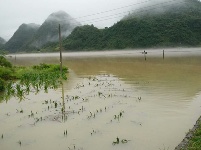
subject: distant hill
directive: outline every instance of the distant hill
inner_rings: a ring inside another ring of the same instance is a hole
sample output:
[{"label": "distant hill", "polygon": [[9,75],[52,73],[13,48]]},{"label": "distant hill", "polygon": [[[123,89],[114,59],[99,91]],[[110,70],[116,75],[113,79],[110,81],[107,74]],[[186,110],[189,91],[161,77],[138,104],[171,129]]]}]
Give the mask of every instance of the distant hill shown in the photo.
[{"label": "distant hill", "polygon": [[6,39],[5,41],[4,39],[0,37],[0,44],[2,45],[6,43]]},{"label": "distant hill", "polygon": [[4,45],[6,42],[3,38],[0,37],[0,50],[3,49]]},{"label": "distant hill", "polygon": [[172,1],[166,0],[157,4],[158,0],[153,3],[147,3],[145,7],[139,8],[125,16],[118,22],[109,28],[99,29],[91,25],[81,26],[79,22],[78,22],[63,11],[52,13],[38,29],[30,32],[27,34],[18,29],[14,35],[6,44],[6,50],[10,50],[10,52],[22,51],[31,51],[35,50],[46,51],[54,51],[58,49],[58,25],[61,24],[61,28],[63,43],[63,48],[70,51],[77,50],[92,50],[115,49],[138,48],[171,47],[192,47],[201,46],[201,2],[198,0],[185,0],[181,1],[173,0]]},{"label": "distant hill", "polygon": [[154,5],[157,7],[145,7],[126,16],[120,21],[109,28],[102,29],[100,30],[93,26],[86,26],[78,27],[65,39],[63,43],[64,49],[69,50],[83,50],[114,49],[137,48],[162,47],[186,46],[190,47],[197,46],[201,46],[201,2],[197,0],[184,0],[182,3],[174,0],[174,3],[165,4],[165,3]]},{"label": "distant hill", "polygon": [[20,25],[20,26],[8,42],[6,43],[4,48],[10,52],[16,52],[22,49],[28,42],[29,41],[31,40],[38,29],[39,29],[40,25],[35,24],[31,23],[32,24],[24,24]]},{"label": "distant hill", "polygon": [[25,52],[34,51],[42,48],[42,46],[50,44],[56,42],[58,42],[58,29],[59,23],[61,26],[61,32],[62,38],[66,38],[73,30],[75,27],[80,25],[80,23],[78,22],[65,12],[63,11],[57,11],[59,12],[52,13],[44,22],[40,27],[40,25],[32,24],[22,24],[17,30],[11,38],[6,44],[5,43],[4,49],[10,52],[14,52],[27,51]]},{"label": "distant hill", "polygon": [[[190,14],[194,16],[198,16],[201,11],[200,4],[201,3],[200,0],[168,0],[160,1],[160,2],[156,0],[157,1],[152,1],[145,3],[143,7],[139,9],[134,10],[131,14],[128,15],[128,18],[133,17],[143,17],[148,16],[146,17],[153,16],[154,16],[166,14],[178,14],[185,13]],[[124,18],[126,18],[125,16]]]},{"label": "distant hill", "polygon": [[40,48],[44,45],[48,43],[54,42],[58,41],[58,31],[59,23],[61,26],[61,34],[63,38],[65,38],[72,32],[75,27],[80,25],[80,23],[78,22],[65,12],[63,11],[57,11],[59,12],[52,13],[45,21],[40,27],[37,31],[32,39],[29,43],[28,46],[33,47]]}]

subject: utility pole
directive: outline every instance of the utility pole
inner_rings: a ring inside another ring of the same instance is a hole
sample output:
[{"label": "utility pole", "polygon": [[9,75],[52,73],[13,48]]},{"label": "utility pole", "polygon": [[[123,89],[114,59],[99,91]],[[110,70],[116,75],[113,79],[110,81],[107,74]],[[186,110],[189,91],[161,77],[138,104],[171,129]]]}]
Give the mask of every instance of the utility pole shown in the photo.
[{"label": "utility pole", "polygon": [[65,109],[64,94],[64,88],[62,80],[62,45],[61,32],[61,28],[59,23],[59,41],[60,55],[60,67],[61,77],[62,91],[62,100],[63,104],[62,113],[65,121]]},{"label": "utility pole", "polygon": [[60,67],[61,77],[62,75],[62,45],[61,32],[61,28],[59,23],[59,40],[60,54]]},{"label": "utility pole", "polygon": [[144,58],[146,62],[146,54],[148,53],[144,50],[145,51],[141,53],[144,54]]}]

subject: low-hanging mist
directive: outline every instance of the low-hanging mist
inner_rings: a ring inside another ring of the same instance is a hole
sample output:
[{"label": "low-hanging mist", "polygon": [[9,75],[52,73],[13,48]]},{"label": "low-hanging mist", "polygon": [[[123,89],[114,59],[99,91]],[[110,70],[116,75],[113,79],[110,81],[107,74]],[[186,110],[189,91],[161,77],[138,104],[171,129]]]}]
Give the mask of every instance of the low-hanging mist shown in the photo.
[{"label": "low-hanging mist", "polygon": [[27,24],[29,25],[22,24],[7,43],[6,42],[5,49],[11,52],[26,51],[35,50],[39,49],[44,45],[48,43],[57,42],[58,42],[58,31],[59,23],[61,26],[61,32],[62,38],[66,38],[73,30],[76,26],[80,26],[81,24],[74,19],[64,11],[57,11],[59,12],[52,13],[44,22],[41,26],[33,24]]}]

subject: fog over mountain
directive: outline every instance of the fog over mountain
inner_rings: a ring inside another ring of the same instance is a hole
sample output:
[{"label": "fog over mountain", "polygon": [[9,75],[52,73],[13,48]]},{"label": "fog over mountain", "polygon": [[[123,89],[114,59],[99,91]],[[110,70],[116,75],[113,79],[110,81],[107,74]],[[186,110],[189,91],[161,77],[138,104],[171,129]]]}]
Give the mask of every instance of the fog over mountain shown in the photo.
[{"label": "fog over mountain", "polygon": [[159,47],[163,46],[167,47],[184,46],[201,46],[201,2],[198,0],[144,0],[146,1],[123,7],[122,8],[128,9],[132,7],[131,11],[125,11],[125,13],[121,13],[122,19],[109,28],[99,29],[93,25],[87,25],[81,26],[81,24],[65,12],[63,11],[59,11],[51,14],[44,22],[34,34],[32,38],[27,42],[23,43],[21,47],[17,47],[18,50],[25,51],[33,51],[37,50],[44,51],[56,51],[58,48],[58,27],[61,23],[61,28],[63,43],[63,47],[67,50],[87,50],[110,49],[139,48],[146,47],[146,48],[153,47]]},{"label": "fog over mountain", "polygon": [[16,52],[20,49],[27,44],[27,42],[33,38],[33,36],[39,28],[41,26],[33,23],[29,23],[31,24],[24,24],[20,25],[16,32],[14,34],[11,38],[5,45],[5,49],[11,52]]},{"label": "fog over mountain", "polygon": [[7,43],[6,42],[1,36],[0,39],[0,45]]},{"label": "fog over mountain", "polygon": [[0,37],[0,50],[1,50],[6,42],[3,38]]},{"label": "fog over mountain", "polygon": [[129,14],[125,17],[124,18],[124,19],[128,17],[138,16],[140,17],[144,16],[159,15],[167,13],[175,14],[176,13],[180,13],[185,11],[189,11],[189,9],[193,9],[192,10],[201,12],[200,4],[200,0],[149,0],[139,5],[132,9]]},{"label": "fog over mountain", "polygon": [[85,26],[76,28],[63,42],[63,47],[67,50],[91,50],[114,49],[122,49],[143,48],[166,47],[192,47],[201,46],[201,2],[197,0],[169,0],[169,3],[157,3],[158,1],[153,2],[148,4],[147,3],[147,8],[138,6],[138,10],[132,12],[111,27],[109,28],[101,29],[101,30],[93,26]]},{"label": "fog over mountain", "polygon": [[17,30],[7,43],[5,44],[4,48],[10,52],[26,51],[39,49],[40,48],[44,45],[48,43],[54,42],[58,42],[59,37],[58,33],[59,23],[61,27],[61,32],[62,38],[66,38],[73,30],[76,27],[82,25],[74,19],[64,11],[59,11],[54,13],[48,16],[48,17],[41,26],[32,23],[30,24],[22,24]]},{"label": "fog over mountain", "polygon": [[[65,11],[82,24],[93,24],[99,28],[110,27],[122,17],[116,18],[112,18],[107,20],[101,21],[95,21],[91,19],[99,18],[110,15],[120,12],[124,11],[128,8],[108,12],[103,14],[104,13],[97,14],[97,13],[118,8],[135,3],[139,1],[148,1],[146,0],[111,0],[107,1],[103,0],[0,0],[0,20],[4,20],[0,24],[0,37],[1,37],[7,40],[11,38],[13,34],[18,28],[22,23],[31,23],[42,24],[47,17],[47,16],[56,11],[61,10]],[[87,16],[89,17],[79,18],[83,16]],[[97,15],[89,16],[92,14],[96,14]]]},{"label": "fog over mountain", "polygon": [[59,12],[52,13],[45,21],[40,27],[36,33],[35,34],[31,41],[29,42],[29,46],[39,48],[45,44],[49,43],[50,42],[54,42],[58,41],[58,28],[60,23],[61,29],[61,34],[63,38],[67,37],[73,30],[76,26],[78,26],[82,25],[65,12],[63,11],[57,11]]}]

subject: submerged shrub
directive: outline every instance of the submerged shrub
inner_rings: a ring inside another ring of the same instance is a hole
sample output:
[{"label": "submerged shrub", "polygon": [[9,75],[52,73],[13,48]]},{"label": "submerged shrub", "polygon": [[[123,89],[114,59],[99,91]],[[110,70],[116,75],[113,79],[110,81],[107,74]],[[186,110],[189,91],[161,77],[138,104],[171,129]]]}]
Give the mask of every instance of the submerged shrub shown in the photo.
[{"label": "submerged shrub", "polygon": [[[32,68],[35,70],[40,71],[55,72],[59,72],[60,70],[60,65],[51,64],[47,64],[41,63],[41,64],[33,66]],[[62,69],[63,73],[67,73],[68,69],[66,67],[62,67]]]}]

